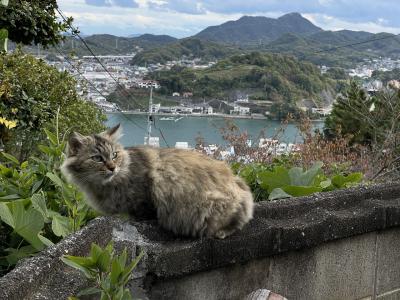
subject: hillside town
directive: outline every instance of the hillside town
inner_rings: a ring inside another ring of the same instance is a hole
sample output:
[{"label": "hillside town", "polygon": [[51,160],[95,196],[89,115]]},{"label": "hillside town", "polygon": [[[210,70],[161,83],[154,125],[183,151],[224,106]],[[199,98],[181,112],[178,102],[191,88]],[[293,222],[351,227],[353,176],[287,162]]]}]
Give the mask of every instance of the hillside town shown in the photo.
[{"label": "hillside town", "polygon": [[[133,88],[158,90],[161,86],[157,81],[144,79],[149,74],[156,71],[171,70],[173,66],[178,66],[196,69],[205,69],[213,66],[216,61],[203,64],[200,58],[190,59],[186,57],[175,61],[168,61],[164,64],[158,63],[145,66],[137,66],[130,63],[135,53],[124,55],[107,55],[74,57],[70,59],[59,55],[50,59],[44,55],[37,56],[56,68],[60,71],[67,71],[74,75],[78,80],[77,88],[80,95],[89,101],[93,102],[106,112],[144,113],[148,110],[123,111],[116,103],[107,101],[107,97],[118,88],[129,89]],[[345,70],[349,77],[358,78],[362,81],[363,88],[370,94],[384,88],[383,81],[371,78],[374,71],[389,71],[400,67],[400,59],[397,60],[383,57],[383,58],[364,61],[353,68]],[[150,109],[152,113],[161,115],[166,114],[192,115],[196,116],[207,115],[222,115],[219,111],[206,103],[200,104],[194,104],[190,101],[193,95],[190,91],[181,93],[173,92],[171,96],[181,104],[172,106],[163,106],[159,103],[153,104]],[[263,100],[249,99],[249,95],[239,93],[234,102],[220,101],[230,107],[228,115],[240,117],[265,118],[269,116],[269,109],[273,103],[267,99]],[[297,105],[300,110],[324,117],[330,113],[334,99],[328,105],[320,106],[311,100],[303,99]],[[252,112],[252,106],[264,107],[264,114]],[[392,80],[386,86],[400,87],[400,81]],[[330,69],[324,65],[319,67],[322,75]]]}]

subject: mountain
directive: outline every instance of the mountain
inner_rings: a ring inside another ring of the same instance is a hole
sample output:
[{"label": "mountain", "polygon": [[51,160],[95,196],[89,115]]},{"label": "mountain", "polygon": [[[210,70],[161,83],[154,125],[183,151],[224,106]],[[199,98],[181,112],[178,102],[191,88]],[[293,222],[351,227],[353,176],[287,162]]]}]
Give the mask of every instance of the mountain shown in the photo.
[{"label": "mountain", "polygon": [[213,42],[205,41],[195,38],[186,38],[170,44],[138,53],[132,60],[132,64],[139,65],[143,65],[153,63],[164,63],[168,61],[178,60],[184,57],[191,59],[195,58],[199,58],[205,61],[211,61],[221,59],[240,52],[238,49],[228,46],[222,46],[219,44]]},{"label": "mountain", "polygon": [[[84,39],[87,44],[96,55],[121,55],[131,53],[137,51],[136,46],[146,50],[174,43],[178,39],[167,35],[162,35],[144,34],[137,37],[123,37],[107,34],[97,34],[84,37]],[[66,40],[57,46],[64,54],[73,53],[78,56],[91,55],[81,40],[72,36],[66,36]],[[59,54],[53,47],[48,49],[42,49],[41,53],[45,54],[50,53]],[[37,53],[37,46],[27,46],[23,48],[28,52]],[[10,49],[14,49],[15,45],[11,42]]]},{"label": "mountain", "polygon": [[[400,40],[395,38],[396,35],[385,33],[380,33],[376,34],[360,31],[341,30],[339,31],[322,31],[306,36],[300,36],[292,34],[285,34],[266,45],[256,46],[252,50],[289,54],[294,55],[301,59],[307,60],[319,65],[350,67],[357,63],[362,61],[367,58],[376,58],[381,56],[392,57],[400,57]],[[350,46],[347,45],[354,44]]]},{"label": "mountain", "polygon": [[316,26],[298,13],[291,13],[282,16],[276,19],[260,16],[245,16],[235,21],[229,21],[220,25],[208,27],[197,34],[194,37],[205,40],[243,46],[246,46],[250,44],[267,43],[272,41],[278,38],[285,33],[290,33],[303,36],[322,31],[322,29]]}]

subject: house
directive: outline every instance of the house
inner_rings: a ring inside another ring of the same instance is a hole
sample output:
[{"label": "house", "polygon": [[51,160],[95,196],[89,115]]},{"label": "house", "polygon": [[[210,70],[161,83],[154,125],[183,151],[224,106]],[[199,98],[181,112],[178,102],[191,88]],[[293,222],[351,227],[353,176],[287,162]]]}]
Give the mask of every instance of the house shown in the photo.
[{"label": "house", "polygon": [[153,88],[157,89],[161,87],[157,81],[149,80],[140,80],[138,81],[137,82],[137,86],[140,88],[149,88],[153,87]]},{"label": "house", "polygon": [[153,113],[158,113],[160,109],[161,105],[160,103],[156,104],[152,104],[150,108],[150,112]]},{"label": "house", "polygon": [[230,110],[230,114],[235,115],[235,114],[238,115],[250,115],[250,109],[249,107],[245,107],[237,105],[235,105],[233,110]]}]

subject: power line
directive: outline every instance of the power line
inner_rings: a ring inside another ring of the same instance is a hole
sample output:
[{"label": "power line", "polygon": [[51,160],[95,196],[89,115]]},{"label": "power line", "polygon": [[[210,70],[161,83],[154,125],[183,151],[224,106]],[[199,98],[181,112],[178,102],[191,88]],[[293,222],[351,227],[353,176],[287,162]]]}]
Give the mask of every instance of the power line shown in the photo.
[{"label": "power line", "polygon": [[359,42],[353,43],[337,46],[330,48],[313,52],[313,53],[317,54],[319,53],[332,51],[343,48],[348,47],[364,44],[376,41],[392,38],[395,38],[399,36],[399,34],[395,34],[397,35],[394,35],[378,38],[373,39]]},{"label": "power line", "polygon": [[[87,49],[106,72],[116,83],[120,88],[125,89],[114,76],[110,73],[106,67],[92,50],[86,42],[78,33],[78,31],[73,25],[69,24],[70,29],[72,30],[72,34],[77,36],[78,38],[84,45]],[[136,101],[134,100],[135,96],[132,94],[127,90],[127,93],[131,95],[133,99],[132,99],[139,107],[143,109],[143,105]],[[64,21],[68,21],[59,8],[55,8]]]},{"label": "power line", "polygon": [[[65,56],[57,46],[54,46],[54,47],[60,55],[64,57],[64,58],[67,62],[81,77],[86,82],[98,92],[98,94],[106,98],[106,96],[90,81],[86,78],[72,62]],[[145,131],[146,130],[145,128],[129,118],[127,118],[123,112],[117,107],[116,109],[121,113],[126,120],[130,122],[139,128]]]}]

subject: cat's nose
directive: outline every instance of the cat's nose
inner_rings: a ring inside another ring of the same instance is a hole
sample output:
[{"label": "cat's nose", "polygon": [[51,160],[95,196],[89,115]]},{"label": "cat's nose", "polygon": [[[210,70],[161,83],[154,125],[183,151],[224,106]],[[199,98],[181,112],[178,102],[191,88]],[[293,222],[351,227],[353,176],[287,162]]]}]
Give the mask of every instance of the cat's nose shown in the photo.
[{"label": "cat's nose", "polygon": [[115,164],[111,163],[107,163],[106,165],[108,169],[112,172],[114,172],[115,168],[116,168]]}]

